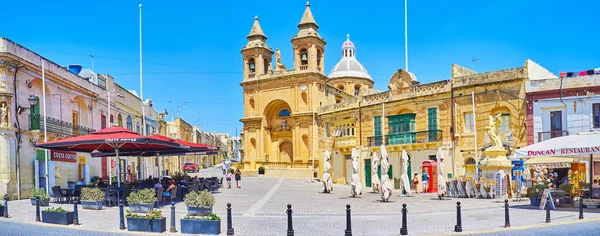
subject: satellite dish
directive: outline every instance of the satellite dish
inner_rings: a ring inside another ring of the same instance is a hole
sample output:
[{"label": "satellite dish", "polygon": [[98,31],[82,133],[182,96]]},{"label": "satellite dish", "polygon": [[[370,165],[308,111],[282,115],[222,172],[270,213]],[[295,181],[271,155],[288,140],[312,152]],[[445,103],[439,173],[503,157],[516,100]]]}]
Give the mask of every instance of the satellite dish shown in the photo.
[{"label": "satellite dish", "polygon": [[307,85],[305,84],[301,84],[300,87],[302,91],[305,91],[307,89]]}]

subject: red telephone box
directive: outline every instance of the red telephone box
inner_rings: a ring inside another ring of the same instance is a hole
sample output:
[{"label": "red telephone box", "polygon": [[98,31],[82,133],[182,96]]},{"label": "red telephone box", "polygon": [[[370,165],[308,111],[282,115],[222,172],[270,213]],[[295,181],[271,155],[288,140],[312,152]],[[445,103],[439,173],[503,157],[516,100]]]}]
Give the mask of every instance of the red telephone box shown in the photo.
[{"label": "red telephone box", "polygon": [[428,174],[429,175],[429,179],[427,191],[429,193],[437,192],[437,179],[438,175],[437,170],[437,162],[432,160],[427,160],[422,162],[422,172],[424,172]]}]

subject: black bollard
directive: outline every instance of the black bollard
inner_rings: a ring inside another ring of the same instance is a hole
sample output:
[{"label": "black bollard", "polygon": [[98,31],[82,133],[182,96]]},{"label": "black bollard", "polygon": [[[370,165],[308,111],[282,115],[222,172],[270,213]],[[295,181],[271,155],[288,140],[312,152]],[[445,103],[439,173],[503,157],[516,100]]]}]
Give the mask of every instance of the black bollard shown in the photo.
[{"label": "black bollard", "polygon": [[40,213],[40,204],[39,206],[40,197],[36,197],[36,222],[41,222]]},{"label": "black bollard", "polygon": [[172,202],[171,207],[171,224],[169,232],[173,233],[176,232],[177,232],[175,224],[176,224],[175,217],[175,202]]},{"label": "black bollard", "polygon": [[74,201],[74,213],[73,224],[76,225],[80,225],[78,218],[78,208],[77,201]]},{"label": "black bollard", "polygon": [[551,223],[550,210],[550,197],[548,196],[546,200],[546,223]]},{"label": "black bollard", "polygon": [[293,213],[291,208],[292,208],[291,204],[288,204],[287,206],[288,224],[287,236],[294,236],[294,232],[292,224],[292,213]]},{"label": "black bollard", "polygon": [[505,227],[510,227],[509,210],[508,198],[507,200],[506,198],[505,203]]},{"label": "black bollard", "polygon": [[4,218],[9,218],[8,211],[8,197],[6,193],[4,196],[4,210],[3,214]]},{"label": "black bollard", "polygon": [[462,232],[461,214],[461,209],[460,202],[459,200],[457,203],[457,225],[455,225],[455,232]]},{"label": "black bollard", "polygon": [[[579,202],[579,219],[584,219],[583,212],[583,199],[580,195]],[[5,212],[5,217],[6,217],[7,212],[6,214]],[[6,205],[5,207],[5,211],[6,211]]]},{"label": "black bollard", "polygon": [[124,208],[122,200],[119,199],[119,208],[120,220],[120,224],[119,229],[121,230],[125,230],[126,228],[125,229],[124,214]]},{"label": "black bollard", "polygon": [[346,218],[347,223],[346,225],[345,236],[352,236],[351,223],[351,207],[348,203],[346,206],[346,212],[347,220]]},{"label": "black bollard", "polygon": [[400,232],[401,235],[408,235],[407,228],[407,205],[404,203],[402,206],[402,224]]},{"label": "black bollard", "polygon": [[232,226],[231,206],[231,205],[231,203],[227,203],[227,236],[234,235],[234,230]]}]

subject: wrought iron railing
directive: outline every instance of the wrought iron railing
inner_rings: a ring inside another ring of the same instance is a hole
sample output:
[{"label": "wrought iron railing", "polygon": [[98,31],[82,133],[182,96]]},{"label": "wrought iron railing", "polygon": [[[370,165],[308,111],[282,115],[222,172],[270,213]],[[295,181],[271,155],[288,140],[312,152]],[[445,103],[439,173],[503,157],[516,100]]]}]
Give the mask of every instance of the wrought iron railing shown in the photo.
[{"label": "wrought iron railing", "polygon": [[415,143],[419,143],[438,142],[442,141],[443,137],[443,130],[427,130],[429,131],[410,132],[398,133],[394,134],[390,134],[383,136],[374,136],[366,138],[369,146],[378,146],[384,143],[387,145],[394,145]]},{"label": "wrought iron railing", "polygon": [[35,114],[30,116],[30,130],[44,130],[44,125],[45,125],[47,132],[53,134],[66,137],[72,137],[90,134],[96,130],[90,128],[78,125],[75,125],[69,122],[63,121],[55,118],[49,117],[45,117],[39,114]]},{"label": "wrought iron railing", "polygon": [[560,130],[562,131],[552,131],[542,132],[538,132],[538,142],[541,142],[550,139],[558,137],[567,136],[569,135],[569,131],[565,130]]}]

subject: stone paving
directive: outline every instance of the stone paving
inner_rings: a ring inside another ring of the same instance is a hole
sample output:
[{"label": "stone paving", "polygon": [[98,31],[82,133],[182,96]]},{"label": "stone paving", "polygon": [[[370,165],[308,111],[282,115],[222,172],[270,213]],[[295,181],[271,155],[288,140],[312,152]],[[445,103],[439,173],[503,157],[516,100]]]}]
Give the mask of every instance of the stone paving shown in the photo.
[{"label": "stone paving", "polygon": [[[435,234],[452,234],[456,220],[456,201],[461,201],[463,232],[469,232],[502,229],[504,222],[504,204],[495,200],[473,199],[457,199],[437,200],[436,194],[415,194],[409,197],[400,197],[398,191],[394,192],[390,202],[381,202],[379,194],[370,193],[371,188],[364,188],[361,198],[350,198],[350,187],[346,185],[335,185],[333,194],[322,194],[322,183],[317,182],[311,183],[310,179],[290,179],[263,177],[242,177],[242,188],[236,188],[233,180],[231,189],[222,188],[215,195],[217,202],[213,211],[221,217],[223,236],[226,231],[226,203],[232,203],[233,226],[237,235],[282,235],[286,233],[287,227],[286,205],[293,204],[293,224],[296,235],[342,235],[346,226],[346,204],[350,204],[352,212],[352,230],[354,235],[399,235],[401,224],[401,211],[403,202],[408,205],[408,231],[410,235]],[[86,210],[79,209],[79,218],[82,225],[68,227],[93,230],[107,230],[118,233],[119,221],[118,207],[110,207],[100,211]],[[545,221],[545,212],[529,206],[529,199],[521,202],[510,201],[510,218],[512,227],[543,225]],[[7,221],[35,223],[35,207],[30,204],[29,200],[9,201],[9,214],[11,219],[0,218],[0,222]],[[577,208],[564,207],[552,212],[552,223],[575,221],[578,217]],[[184,203],[176,203],[176,227],[179,228],[179,220],[187,213]],[[600,209],[585,209],[585,219],[600,219]],[[203,176],[222,176],[219,169],[202,170],[198,175]],[[165,206],[161,208],[170,227],[170,206]],[[74,206],[65,204],[51,204],[51,206],[60,206],[71,211]]]}]

